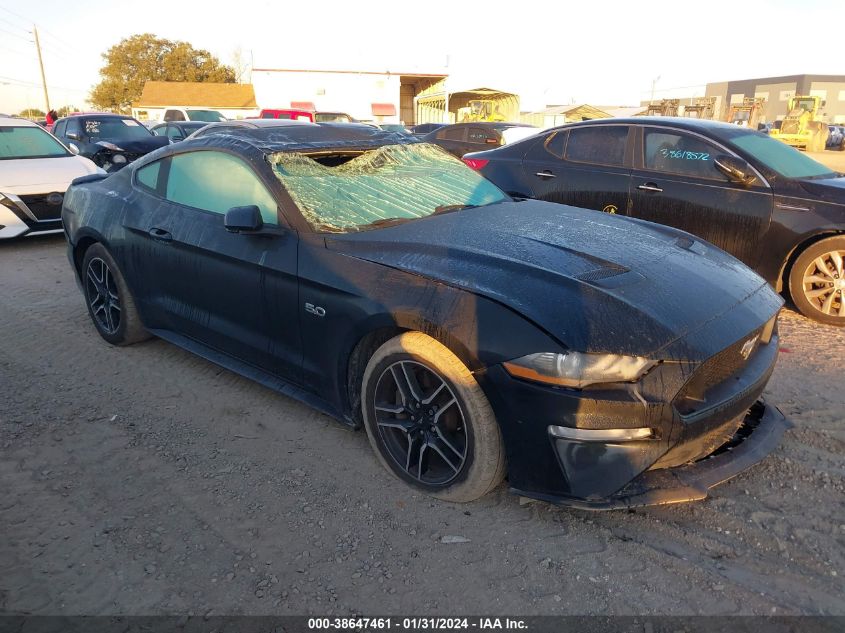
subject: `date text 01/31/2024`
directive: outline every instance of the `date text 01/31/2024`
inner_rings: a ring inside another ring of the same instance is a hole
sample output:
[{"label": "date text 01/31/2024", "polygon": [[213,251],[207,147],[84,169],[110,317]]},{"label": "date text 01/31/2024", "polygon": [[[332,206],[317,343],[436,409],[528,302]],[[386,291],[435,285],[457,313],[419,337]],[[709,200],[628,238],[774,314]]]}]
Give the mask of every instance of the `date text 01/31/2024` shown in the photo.
[{"label": "date text 01/31/2024", "polygon": [[378,618],[351,617],[347,618],[308,618],[308,630],[348,630],[352,631],[371,630],[400,630],[405,631],[428,630],[469,630],[473,629],[482,630],[518,630],[527,628],[525,621],[520,619],[504,618],[488,618],[484,617],[474,618],[422,617],[394,618]]}]

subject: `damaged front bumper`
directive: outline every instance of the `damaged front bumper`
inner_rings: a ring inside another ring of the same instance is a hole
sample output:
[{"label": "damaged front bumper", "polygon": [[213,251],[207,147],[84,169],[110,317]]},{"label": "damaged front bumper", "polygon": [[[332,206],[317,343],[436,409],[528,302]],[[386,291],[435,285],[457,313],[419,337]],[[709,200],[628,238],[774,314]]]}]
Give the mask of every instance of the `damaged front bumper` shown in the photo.
[{"label": "damaged front bumper", "polygon": [[706,498],[711,488],[737,475],[763,459],[777,447],[784,432],[794,425],[775,407],[758,400],[749,410],[739,428],[729,441],[706,458],[685,466],[645,471],[615,493],[607,497],[586,499],[547,495],[515,489],[510,489],[516,494],[535,498],[559,505],[590,510],[609,510],[687,502]]}]

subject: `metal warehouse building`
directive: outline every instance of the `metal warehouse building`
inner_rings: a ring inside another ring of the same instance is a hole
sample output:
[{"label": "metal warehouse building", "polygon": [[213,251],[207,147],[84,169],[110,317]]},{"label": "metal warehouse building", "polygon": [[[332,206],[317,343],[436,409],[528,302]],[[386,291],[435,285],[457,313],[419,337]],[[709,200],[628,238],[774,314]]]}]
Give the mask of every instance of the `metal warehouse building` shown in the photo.
[{"label": "metal warehouse building", "polygon": [[764,121],[769,122],[783,119],[786,114],[788,100],[795,95],[804,95],[819,96],[824,103],[821,112],[822,119],[832,123],[845,123],[845,75],[815,75],[804,74],[796,75],[732,81],[708,84],[705,95],[717,99],[715,118],[724,119],[730,104],[742,103],[744,97],[765,99],[763,110]]}]

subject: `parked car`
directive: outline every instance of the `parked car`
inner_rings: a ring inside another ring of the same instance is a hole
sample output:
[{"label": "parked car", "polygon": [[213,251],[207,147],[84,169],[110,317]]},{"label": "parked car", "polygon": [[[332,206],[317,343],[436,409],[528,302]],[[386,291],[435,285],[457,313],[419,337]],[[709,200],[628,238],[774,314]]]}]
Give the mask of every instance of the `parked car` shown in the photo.
[{"label": "parked car", "polygon": [[285,119],[300,120],[312,122],[314,121],[314,112],[312,111],[299,109],[262,109],[258,118],[265,119]]},{"label": "parked car", "polygon": [[499,147],[537,133],[539,131],[536,127],[524,124],[495,122],[469,122],[444,126],[421,137],[425,141],[438,145],[459,158],[467,153],[481,151],[495,147]]},{"label": "parked car", "polygon": [[318,111],[314,113],[314,122],[319,123],[353,123],[357,121],[348,114],[341,112]]},{"label": "parked car", "polygon": [[51,134],[35,123],[24,119],[0,117],[0,240],[39,233],[60,232],[62,228],[60,213],[64,194],[71,181],[76,178],[102,172],[91,160],[74,155]]},{"label": "parked car", "polygon": [[845,126],[840,126],[833,125],[828,126],[829,134],[826,144],[826,149],[832,149],[841,151],[845,151]]},{"label": "parked car", "polygon": [[686,230],[729,252],[762,275],[778,291],[787,291],[798,310],[812,319],[834,325],[845,326],[845,177],[770,136],[746,128],[705,120],[674,118],[612,119],[573,124],[549,130],[535,138],[499,149],[465,156],[465,161],[512,195],[536,198],[648,220]]},{"label": "parked car", "polygon": [[413,133],[418,136],[422,136],[436,130],[441,128],[448,124],[444,123],[423,123],[415,125],[410,128]]},{"label": "parked car", "polygon": [[165,109],[163,117],[163,122],[180,121],[220,122],[228,120],[225,116],[217,110],[196,108],[169,107]]},{"label": "parked car", "polygon": [[169,143],[168,139],[154,135],[137,120],[130,116],[102,113],[69,116],[58,120],[54,126],[54,134],[69,147],[72,152],[90,159],[98,166],[108,172],[117,171],[138,158]]},{"label": "parked car", "polygon": [[96,330],[109,343],[125,346],[154,334],[367,431],[377,457],[387,469],[416,490],[458,503],[478,498],[498,485],[507,471],[511,488],[520,494],[581,507],[624,507],[704,498],[708,489],[761,459],[774,448],[787,422],[775,407],[759,401],[778,354],[777,314],[783,301],[758,275],[720,250],[668,227],[537,201],[516,201],[444,151],[416,139],[362,126],[287,122],[283,127],[246,126],[174,144],[104,180],[77,181],[66,198],[63,213],[70,259]]},{"label": "parked car", "polygon": [[170,143],[182,141],[196,131],[209,124],[199,121],[181,121],[177,122],[160,123],[149,129],[155,136],[164,136],[168,138]]}]

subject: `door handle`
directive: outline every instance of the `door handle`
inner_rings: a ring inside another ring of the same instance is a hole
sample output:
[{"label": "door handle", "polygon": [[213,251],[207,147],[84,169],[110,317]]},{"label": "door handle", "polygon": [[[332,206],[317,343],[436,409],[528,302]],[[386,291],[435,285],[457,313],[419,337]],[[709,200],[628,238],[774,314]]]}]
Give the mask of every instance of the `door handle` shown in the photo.
[{"label": "door handle", "polygon": [[541,172],[537,172],[535,175],[541,178],[556,178],[556,175],[552,173],[549,171],[545,171]]},{"label": "door handle", "polygon": [[659,187],[653,183],[646,183],[638,186],[637,189],[641,190],[653,192],[663,192],[663,189]]},{"label": "door handle", "polygon": [[147,233],[155,240],[164,242],[168,242],[172,240],[172,234],[166,230],[156,227],[152,227]]}]

